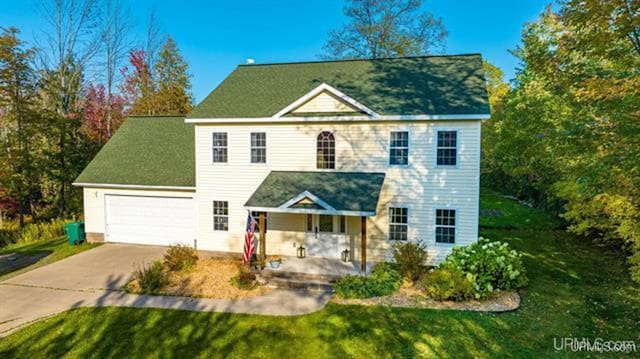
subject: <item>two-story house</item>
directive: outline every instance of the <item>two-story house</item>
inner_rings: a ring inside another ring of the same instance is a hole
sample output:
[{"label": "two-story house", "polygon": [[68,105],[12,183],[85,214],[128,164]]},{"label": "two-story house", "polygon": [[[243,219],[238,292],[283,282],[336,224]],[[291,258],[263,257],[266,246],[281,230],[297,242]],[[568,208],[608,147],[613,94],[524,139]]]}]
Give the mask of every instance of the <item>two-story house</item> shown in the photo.
[{"label": "two-story house", "polygon": [[307,256],[337,258],[347,248],[355,260],[379,261],[388,257],[391,244],[401,241],[423,241],[434,264],[443,259],[454,246],[476,242],[478,234],[479,180],[481,121],[489,118],[489,107],[481,55],[471,55],[240,65],[186,117],[130,117],[74,183],[83,187],[86,228],[89,240],[161,245],[182,242],[204,250],[242,253],[248,213],[265,216],[267,254],[296,255],[296,249],[304,245]]}]

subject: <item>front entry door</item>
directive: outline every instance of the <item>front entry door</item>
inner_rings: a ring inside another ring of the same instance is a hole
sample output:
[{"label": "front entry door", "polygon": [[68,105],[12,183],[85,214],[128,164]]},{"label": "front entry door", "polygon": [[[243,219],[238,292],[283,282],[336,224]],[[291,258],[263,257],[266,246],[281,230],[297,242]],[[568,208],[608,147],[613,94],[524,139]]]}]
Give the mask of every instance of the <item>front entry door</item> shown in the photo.
[{"label": "front entry door", "polygon": [[324,215],[306,215],[306,227],[307,231],[305,239],[305,245],[307,249],[307,255],[315,257],[340,258],[340,252],[346,248],[340,248],[340,244],[346,241],[346,233],[338,233],[345,229],[342,225],[345,221],[340,219],[340,216]]}]

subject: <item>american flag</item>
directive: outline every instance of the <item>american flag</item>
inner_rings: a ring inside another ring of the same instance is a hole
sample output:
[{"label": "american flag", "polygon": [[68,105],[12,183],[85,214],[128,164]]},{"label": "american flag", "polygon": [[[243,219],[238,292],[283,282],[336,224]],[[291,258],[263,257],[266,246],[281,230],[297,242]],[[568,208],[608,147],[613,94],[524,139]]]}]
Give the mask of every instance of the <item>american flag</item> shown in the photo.
[{"label": "american flag", "polygon": [[253,240],[255,228],[256,228],[257,224],[254,218],[252,217],[250,212],[248,211],[247,225],[246,227],[244,247],[243,258],[243,263],[247,265],[250,261],[255,249]]}]

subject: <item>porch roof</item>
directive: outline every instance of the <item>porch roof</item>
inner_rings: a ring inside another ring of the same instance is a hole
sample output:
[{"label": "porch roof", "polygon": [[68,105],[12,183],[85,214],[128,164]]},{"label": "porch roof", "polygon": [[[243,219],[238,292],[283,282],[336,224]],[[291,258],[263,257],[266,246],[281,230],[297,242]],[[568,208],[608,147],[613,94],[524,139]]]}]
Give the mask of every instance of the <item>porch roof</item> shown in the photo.
[{"label": "porch roof", "polygon": [[246,208],[257,211],[293,213],[332,214],[338,215],[371,216],[375,215],[378,201],[385,174],[381,173],[310,171],[271,171],[245,204]]}]

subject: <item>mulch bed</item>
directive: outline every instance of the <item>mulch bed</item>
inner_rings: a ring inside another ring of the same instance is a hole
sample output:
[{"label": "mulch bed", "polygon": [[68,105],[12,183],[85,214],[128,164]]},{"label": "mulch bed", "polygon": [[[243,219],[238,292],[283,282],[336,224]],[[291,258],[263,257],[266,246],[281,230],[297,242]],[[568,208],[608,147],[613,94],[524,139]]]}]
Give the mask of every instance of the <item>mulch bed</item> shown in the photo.
[{"label": "mulch bed", "polygon": [[238,288],[230,283],[232,277],[238,273],[239,260],[235,259],[227,259],[213,258],[211,259],[202,259],[198,260],[196,267],[189,271],[183,272],[171,272],[169,278],[170,284],[162,290],[162,294],[168,295],[223,299],[235,299],[261,296],[271,290],[265,286],[257,285],[252,289],[247,290]]},{"label": "mulch bed", "polygon": [[376,305],[382,305],[392,307],[453,310],[483,312],[506,312],[516,310],[520,305],[520,297],[517,292],[505,291],[498,292],[492,297],[481,301],[475,300],[461,302],[447,301],[437,301],[427,297],[418,290],[411,287],[403,287],[396,293],[392,295],[362,299],[346,299],[334,297],[330,300],[336,304]]}]

